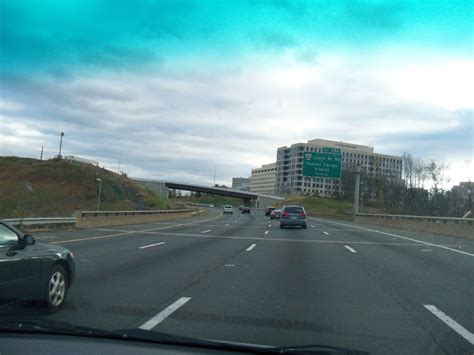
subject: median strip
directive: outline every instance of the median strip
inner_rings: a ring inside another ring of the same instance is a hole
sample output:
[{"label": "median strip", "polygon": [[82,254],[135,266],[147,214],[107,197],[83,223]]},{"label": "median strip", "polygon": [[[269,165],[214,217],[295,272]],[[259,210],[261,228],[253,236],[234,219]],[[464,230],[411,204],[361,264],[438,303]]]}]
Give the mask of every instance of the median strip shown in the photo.
[{"label": "median strip", "polygon": [[344,247],[353,253],[357,253],[357,251],[350,247],[346,245],[344,245]]},{"label": "median strip", "polygon": [[149,248],[151,247],[161,245],[166,243],[164,242],[160,242],[158,243],[152,244],[139,247],[139,249],[144,249]]},{"label": "median strip", "polygon": [[461,336],[471,344],[474,345],[474,334],[469,331],[450,317],[433,305],[425,305],[423,306],[453,330]]},{"label": "median strip", "polygon": [[150,330],[160,323],[191,299],[190,297],[183,297],[178,300],[169,306],[139,327],[140,329],[149,330]]}]

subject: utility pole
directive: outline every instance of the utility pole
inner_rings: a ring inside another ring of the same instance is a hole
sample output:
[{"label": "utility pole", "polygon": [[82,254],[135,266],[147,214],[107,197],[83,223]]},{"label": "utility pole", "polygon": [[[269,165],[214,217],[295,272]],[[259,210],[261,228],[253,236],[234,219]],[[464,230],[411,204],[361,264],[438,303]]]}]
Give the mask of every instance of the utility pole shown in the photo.
[{"label": "utility pole", "polygon": [[361,168],[359,164],[356,169],[355,189],[354,204],[354,218],[355,218],[359,210],[359,198],[360,192],[360,180]]},{"label": "utility pole", "polygon": [[43,153],[44,147],[43,145],[41,149],[41,153],[40,160],[44,159],[43,158]]},{"label": "utility pole", "polygon": [[62,156],[61,157],[62,144],[64,133],[65,132],[61,132],[60,135],[60,142],[59,153],[58,157],[61,158]]},{"label": "utility pole", "polygon": [[216,184],[216,171],[217,167],[215,164],[214,177],[214,188]]}]

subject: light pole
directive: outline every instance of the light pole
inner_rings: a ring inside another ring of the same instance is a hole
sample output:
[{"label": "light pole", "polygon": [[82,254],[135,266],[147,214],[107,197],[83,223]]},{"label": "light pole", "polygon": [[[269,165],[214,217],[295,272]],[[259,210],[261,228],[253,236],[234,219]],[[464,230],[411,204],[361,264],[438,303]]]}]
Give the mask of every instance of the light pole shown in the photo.
[{"label": "light pole", "polygon": [[102,180],[99,178],[98,178],[95,180],[99,182],[99,190],[97,204],[97,211],[101,210],[100,209],[101,193]]},{"label": "light pole", "polygon": [[216,180],[216,172],[217,166],[215,166],[214,175],[214,186],[215,188]]},{"label": "light pole", "polygon": [[60,135],[60,142],[59,153],[58,157],[61,158],[62,143],[64,134],[64,132],[61,132]]}]

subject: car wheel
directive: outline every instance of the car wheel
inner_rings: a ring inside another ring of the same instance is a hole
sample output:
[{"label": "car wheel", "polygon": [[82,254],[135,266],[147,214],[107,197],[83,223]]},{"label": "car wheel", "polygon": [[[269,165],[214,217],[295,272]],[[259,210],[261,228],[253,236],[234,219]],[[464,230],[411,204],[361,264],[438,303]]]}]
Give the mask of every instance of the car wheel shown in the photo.
[{"label": "car wheel", "polygon": [[67,273],[64,267],[60,265],[55,265],[51,270],[46,281],[45,289],[44,300],[49,311],[54,312],[60,309],[64,306],[68,292],[68,288],[69,282]]},{"label": "car wheel", "polygon": [[307,229],[307,226],[305,225],[302,226],[303,229]]},{"label": "car wheel", "polygon": [[280,229],[283,229],[285,227],[282,225],[280,225]]}]

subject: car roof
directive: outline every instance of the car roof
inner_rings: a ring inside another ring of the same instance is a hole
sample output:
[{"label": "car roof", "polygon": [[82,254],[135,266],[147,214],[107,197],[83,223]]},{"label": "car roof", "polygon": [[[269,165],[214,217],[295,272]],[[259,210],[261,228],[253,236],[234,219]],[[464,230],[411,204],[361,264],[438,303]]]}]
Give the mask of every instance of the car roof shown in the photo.
[{"label": "car roof", "polygon": [[283,206],[283,209],[288,208],[303,208],[304,210],[304,206],[300,205],[287,205]]}]

